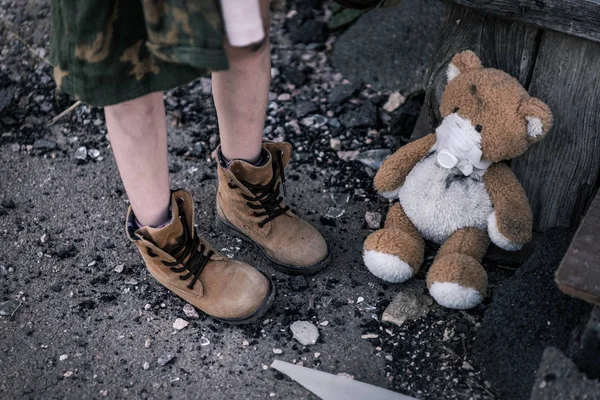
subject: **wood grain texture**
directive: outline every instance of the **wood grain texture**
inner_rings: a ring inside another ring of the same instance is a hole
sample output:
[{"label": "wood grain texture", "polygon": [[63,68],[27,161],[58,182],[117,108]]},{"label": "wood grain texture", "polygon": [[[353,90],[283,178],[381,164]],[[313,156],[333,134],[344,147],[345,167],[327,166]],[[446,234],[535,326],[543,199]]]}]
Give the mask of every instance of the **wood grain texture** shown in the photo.
[{"label": "wood grain texture", "polygon": [[553,30],[595,41],[600,41],[600,0],[445,0],[464,6],[479,10],[501,18],[513,20],[532,25],[540,28]]},{"label": "wood grain texture", "polygon": [[545,31],[542,39],[529,90],[530,95],[538,97],[547,103],[553,112],[555,120],[553,129],[545,139],[531,147],[523,156],[513,160],[512,167],[525,189],[535,216],[534,230],[543,231],[554,226],[577,226],[598,187],[600,167],[600,77],[598,70],[600,64],[600,43],[593,42],[551,31]]},{"label": "wood grain texture", "polygon": [[426,78],[427,91],[426,102],[429,108],[430,124],[433,128],[440,124],[439,101],[447,81],[446,72],[448,64],[453,56],[458,52],[469,49],[474,51],[480,58],[484,66],[498,68],[516,77],[526,88],[530,81],[541,36],[541,31],[535,28],[521,24],[500,19],[463,7],[449,4],[447,8],[446,17],[433,59]]},{"label": "wood grain texture", "polygon": [[562,291],[570,295],[598,304],[600,304],[600,248],[598,245],[600,242],[600,195],[597,194],[576,234],[571,245],[556,274],[556,281]]}]

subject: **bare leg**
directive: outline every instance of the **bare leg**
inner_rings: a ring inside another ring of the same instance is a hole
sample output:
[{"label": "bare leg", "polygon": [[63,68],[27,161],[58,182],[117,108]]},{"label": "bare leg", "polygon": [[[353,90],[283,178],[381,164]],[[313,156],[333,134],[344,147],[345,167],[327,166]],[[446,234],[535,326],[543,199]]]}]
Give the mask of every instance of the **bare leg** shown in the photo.
[{"label": "bare leg", "polygon": [[228,159],[244,159],[252,162],[257,160],[260,156],[270,81],[270,48],[268,38],[269,14],[269,0],[261,0],[261,11],[266,30],[266,40],[260,45],[237,48],[225,45],[230,67],[227,71],[216,72],[212,74],[213,95],[218,115],[218,119],[223,156]]},{"label": "bare leg", "polygon": [[124,186],[138,221],[142,226],[158,226],[168,220],[168,209],[170,201],[170,188],[168,171],[166,123],[163,96],[162,92],[155,92],[136,99],[111,106],[105,107],[106,122],[110,140]]}]

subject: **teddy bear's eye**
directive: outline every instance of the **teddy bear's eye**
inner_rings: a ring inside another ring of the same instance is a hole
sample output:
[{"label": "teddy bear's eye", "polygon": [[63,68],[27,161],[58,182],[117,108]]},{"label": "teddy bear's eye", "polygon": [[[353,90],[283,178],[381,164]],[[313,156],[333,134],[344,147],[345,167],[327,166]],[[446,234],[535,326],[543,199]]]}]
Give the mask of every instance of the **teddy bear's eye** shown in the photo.
[{"label": "teddy bear's eye", "polygon": [[459,107],[457,107],[453,109],[453,113],[457,113],[459,111]]},{"label": "teddy bear's eye", "polygon": [[481,131],[482,133],[483,127],[480,125],[476,125],[475,128],[476,131],[480,133]]}]

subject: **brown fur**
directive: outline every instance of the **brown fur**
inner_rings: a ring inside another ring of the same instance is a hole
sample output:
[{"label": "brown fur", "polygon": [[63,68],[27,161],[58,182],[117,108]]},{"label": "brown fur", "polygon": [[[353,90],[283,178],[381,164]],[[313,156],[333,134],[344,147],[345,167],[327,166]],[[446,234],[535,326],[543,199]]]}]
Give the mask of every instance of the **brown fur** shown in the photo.
[{"label": "brown fur", "polygon": [[[552,125],[552,115],[549,109],[541,100],[531,97],[516,79],[500,70],[480,67],[475,67],[472,58],[476,57],[474,53],[467,51],[454,56],[452,63],[456,62],[461,73],[447,85],[442,97],[440,108],[441,116],[445,117],[459,108],[458,114],[462,117],[470,120],[473,126],[480,125],[484,128],[481,133],[483,158],[490,161],[495,162],[512,159],[524,153],[532,142],[540,140],[543,135],[533,139],[527,135],[527,117],[539,118],[542,122],[544,134],[548,132]],[[469,69],[461,70],[460,65],[469,65]]]},{"label": "brown fur", "polygon": [[419,270],[424,258],[424,240],[421,234],[417,230],[404,212],[400,204],[396,203],[390,209],[385,221],[384,228],[372,233],[366,240],[364,244],[364,251],[373,250],[396,256],[411,266],[415,274]]},{"label": "brown fur", "polygon": [[434,133],[421,138],[402,147],[392,155],[386,159],[376,175],[374,179],[374,187],[379,193],[393,191],[402,185],[410,172],[419,161],[430,151],[436,140]]},{"label": "brown fur", "polygon": [[364,251],[374,250],[399,257],[403,261],[407,263],[413,270],[415,274],[419,271],[420,267],[423,262],[424,256],[424,241],[422,237],[417,237],[399,229],[393,228],[385,228],[376,231],[368,236],[364,244]]},{"label": "brown fur", "polygon": [[441,247],[438,252],[436,259],[439,259],[449,254],[458,253],[467,255],[480,262],[485,254],[490,242],[489,238],[486,232],[473,228],[465,228],[455,232]]},{"label": "brown fur", "polygon": [[458,283],[464,287],[476,289],[483,297],[487,291],[487,274],[485,270],[479,262],[473,258],[467,255],[458,253],[453,253],[437,259],[433,264],[428,272],[426,280],[429,289],[436,282],[447,282]]},{"label": "brown fur", "polygon": [[488,168],[483,178],[487,190],[490,196],[496,217],[499,232],[505,237],[514,243],[522,245],[530,241],[532,237],[533,216],[524,190],[511,169],[505,164],[501,163],[497,163]]}]

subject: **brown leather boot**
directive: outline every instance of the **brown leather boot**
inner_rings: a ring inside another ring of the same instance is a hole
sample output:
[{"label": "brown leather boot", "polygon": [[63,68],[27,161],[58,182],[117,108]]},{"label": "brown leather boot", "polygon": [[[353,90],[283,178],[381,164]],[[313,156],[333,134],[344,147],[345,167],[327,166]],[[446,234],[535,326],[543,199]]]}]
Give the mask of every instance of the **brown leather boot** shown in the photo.
[{"label": "brown leather boot", "polygon": [[192,195],[183,190],[173,191],[171,198],[171,221],[165,226],[158,228],[144,227],[137,229],[133,210],[129,208],[126,230],[131,241],[136,244],[152,276],[169,290],[207,314],[221,321],[233,324],[241,324],[255,322],[265,313],[271,304],[275,293],[274,286],[269,278],[248,264],[230,259],[221,255],[207,242],[197,234],[194,225],[194,214]]},{"label": "brown leather boot", "polygon": [[315,273],[327,265],[330,258],[327,244],[319,232],[307,222],[295,215],[284,203],[280,193],[280,185],[285,193],[285,182],[284,169],[291,157],[292,149],[290,143],[274,143],[266,142],[263,146],[263,152],[268,159],[264,165],[256,166],[242,160],[234,160],[228,166],[221,158],[218,163],[217,225],[230,234],[255,244],[267,258],[274,262],[277,269],[293,275],[306,275]]}]

